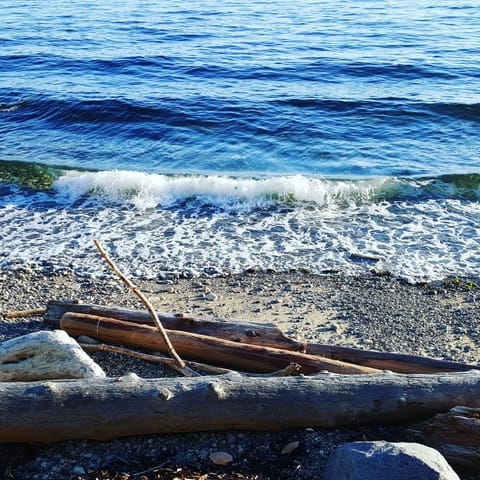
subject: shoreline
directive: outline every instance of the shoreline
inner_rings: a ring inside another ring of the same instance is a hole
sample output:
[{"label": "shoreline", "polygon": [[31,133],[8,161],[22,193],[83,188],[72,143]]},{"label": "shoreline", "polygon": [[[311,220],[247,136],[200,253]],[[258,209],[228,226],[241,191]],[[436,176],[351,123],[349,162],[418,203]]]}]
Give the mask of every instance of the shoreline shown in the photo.
[{"label": "shoreline", "polygon": [[[134,280],[157,310],[211,317],[276,323],[288,336],[302,340],[368,349],[414,354],[474,364],[480,363],[480,334],[477,330],[480,320],[480,289],[453,282],[412,285],[391,277],[327,275],[322,276],[297,271],[288,273],[253,272],[223,277],[159,280]],[[145,478],[169,478],[167,469],[184,468],[194,472],[210,472],[210,478],[235,479],[288,479],[296,469],[295,478],[307,480],[317,478],[324,467],[329,453],[336,445],[365,438],[392,440],[405,438],[402,426],[368,426],[353,428],[337,428],[331,431],[307,430],[274,433],[246,432],[195,433],[183,435],[159,435],[120,439],[109,442],[71,441],[50,445],[0,445],[0,472],[12,472],[14,478],[46,479],[134,478],[133,474],[161,464],[165,470],[160,477],[149,473]],[[0,312],[42,307],[50,300],[78,300],[82,302],[143,309],[135,295],[112,274],[108,279],[94,279],[65,274],[17,271],[0,271]],[[156,365],[99,351],[94,357],[110,377],[133,371],[144,378],[174,374]],[[0,341],[41,329],[52,329],[38,316],[6,320],[1,316]],[[235,461],[227,467],[216,467],[208,458],[210,453],[221,450],[231,452]],[[300,441],[301,448],[287,457],[278,453],[290,441]],[[466,471],[461,474],[462,480],[475,479]],[[121,478],[120,472],[131,474]]]}]

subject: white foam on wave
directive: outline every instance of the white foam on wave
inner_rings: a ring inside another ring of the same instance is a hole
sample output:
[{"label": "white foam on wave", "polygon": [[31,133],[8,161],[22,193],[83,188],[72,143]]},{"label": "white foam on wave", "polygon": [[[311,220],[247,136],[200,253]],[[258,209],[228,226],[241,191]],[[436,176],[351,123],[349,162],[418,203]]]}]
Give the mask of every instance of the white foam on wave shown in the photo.
[{"label": "white foam on wave", "polygon": [[[411,281],[442,279],[451,275],[478,275],[480,264],[480,203],[452,199],[440,200],[353,203],[343,208],[307,203],[291,203],[278,208],[257,208],[240,214],[224,209],[201,209],[177,208],[140,210],[85,200],[66,208],[40,193],[22,204],[17,197],[3,200],[0,206],[0,267],[9,268],[16,265],[41,265],[44,261],[58,268],[73,269],[79,273],[95,276],[104,272],[92,242],[93,238],[99,238],[128,274],[133,276],[156,277],[167,272],[188,272],[199,275],[209,272],[241,272],[251,267],[284,271],[294,268],[306,268],[315,273],[337,270],[347,274],[365,273],[372,269],[386,271]],[[99,180],[101,176],[87,176],[73,185],[84,185],[76,194],[80,196],[92,188],[91,178]],[[138,181],[130,184],[124,176],[117,191],[125,192],[125,186],[138,185]],[[187,190],[191,196],[191,183]]]},{"label": "white foam on wave", "polygon": [[200,199],[214,205],[226,207],[240,203],[256,206],[273,201],[289,201],[312,202],[322,206],[341,203],[346,204],[353,202],[370,200],[377,190],[387,187],[394,180],[385,178],[360,181],[330,181],[318,178],[309,178],[301,175],[272,177],[264,179],[236,178],[221,176],[172,176],[120,170],[116,171],[84,172],[70,171],[58,179],[54,185],[62,194],[72,198],[78,198],[85,195],[94,195],[113,200],[126,202],[141,210],[169,205],[177,201],[192,198]]}]

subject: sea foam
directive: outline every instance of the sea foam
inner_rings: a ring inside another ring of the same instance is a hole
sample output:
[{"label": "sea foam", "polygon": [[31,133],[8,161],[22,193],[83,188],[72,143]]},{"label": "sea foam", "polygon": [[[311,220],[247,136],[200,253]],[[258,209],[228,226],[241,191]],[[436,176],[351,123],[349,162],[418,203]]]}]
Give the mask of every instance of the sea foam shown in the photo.
[{"label": "sea foam", "polygon": [[167,206],[176,202],[194,198],[203,202],[219,206],[240,203],[256,206],[270,202],[312,202],[321,206],[371,200],[376,192],[387,188],[394,180],[386,178],[354,181],[333,181],[317,178],[309,178],[301,175],[272,177],[263,179],[229,177],[216,175],[208,176],[191,175],[187,176],[173,176],[117,170],[113,171],[87,172],[68,171],[54,183],[54,187],[62,194],[69,198],[76,199],[86,195],[92,195],[100,198],[127,202],[142,210],[162,206]]}]

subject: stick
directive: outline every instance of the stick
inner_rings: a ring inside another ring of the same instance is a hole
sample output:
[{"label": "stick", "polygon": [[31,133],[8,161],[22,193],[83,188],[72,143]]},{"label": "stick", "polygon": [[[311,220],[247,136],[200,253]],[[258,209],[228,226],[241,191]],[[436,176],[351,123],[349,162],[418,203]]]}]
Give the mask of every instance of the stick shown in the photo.
[{"label": "stick", "polygon": [[480,367],[475,365],[471,365],[455,362],[435,359],[414,355],[374,351],[320,344],[312,344],[307,344],[306,352],[313,355],[317,355],[346,362],[363,365],[382,370],[388,370],[400,373],[424,373],[428,374],[432,373],[466,371],[473,369],[480,369]]},{"label": "stick", "polygon": [[18,318],[23,317],[35,315],[41,315],[46,313],[47,312],[47,308],[36,308],[34,309],[30,309],[18,311],[5,312],[3,315],[4,319]]},{"label": "stick", "polygon": [[[159,363],[169,366],[179,371],[176,363],[173,359],[159,355],[142,353],[140,352],[125,348],[106,344],[88,344],[80,343],[80,345],[85,351],[90,352],[105,351],[120,354],[147,361]],[[232,370],[211,366],[198,362],[186,361],[185,363],[192,368],[198,369],[210,374],[219,375],[221,374],[232,373]]]},{"label": "stick", "polygon": [[[161,363],[176,368],[175,362],[170,358],[165,357],[161,355],[147,354],[121,347],[104,344],[79,344],[86,352],[106,351],[125,355],[147,361]],[[235,373],[232,370],[213,366],[202,363],[191,361],[186,361],[185,363],[192,368],[203,371],[209,374],[215,375],[230,374]],[[247,376],[288,376],[297,375],[301,370],[301,365],[292,362],[286,368],[267,374],[253,374],[246,372],[235,372]]]},{"label": "stick", "polygon": [[185,364],[177,353],[170,340],[152,305],[139,289],[121,272],[110,258],[98,241],[99,240],[94,240],[95,245],[104,259],[112,269],[129,288],[145,305],[161,335],[167,347],[169,354],[174,360],[179,370],[186,376],[191,376],[196,374],[189,369],[187,369]]}]

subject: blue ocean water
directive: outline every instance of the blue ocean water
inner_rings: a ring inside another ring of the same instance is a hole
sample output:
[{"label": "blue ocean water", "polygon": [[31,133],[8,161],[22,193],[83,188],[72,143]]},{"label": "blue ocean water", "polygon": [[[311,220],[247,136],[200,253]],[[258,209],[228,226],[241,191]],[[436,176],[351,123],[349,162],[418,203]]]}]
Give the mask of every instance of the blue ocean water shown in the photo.
[{"label": "blue ocean water", "polygon": [[91,239],[99,238],[133,276],[156,276],[171,272],[195,274],[237,272],[250,268],[281,270],[304,268],[317,273],[336,271],[355,274],[371,270],[389,272],[412,281],[440,279],[450,275],[478,276],[480,261],[480,3],[473,1],[345,0],[196,1],[177,5],[161,0],[26,1],[3,0],[0,11],[0,267],[73,269],[81,274],[95,275],[100,265]]}]

